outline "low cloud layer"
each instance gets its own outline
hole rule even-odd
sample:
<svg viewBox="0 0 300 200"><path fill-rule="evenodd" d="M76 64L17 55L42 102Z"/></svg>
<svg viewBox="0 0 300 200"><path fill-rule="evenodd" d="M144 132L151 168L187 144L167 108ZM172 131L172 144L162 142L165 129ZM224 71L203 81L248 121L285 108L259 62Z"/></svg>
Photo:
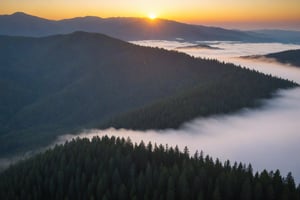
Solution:
<svg viewBox="0 0 300 200"><path fill-rule="evenodd" d="M170 130L158 131L154 130L142 131L137 131L121 129L117 130L112 128L105 130L89 130L77 136L71 135L67 135L59 137L58 144L76 137L86 137L91 138L96 135L100 136L109 135L107 136L130 137L133 142L139 142L142 140L145 142L155 142L159 144L167 144L170 146L178 145L182 150L185 145L189 147L191 154L197 150L202 150L206 153L214 157L222 160L241 161L245 163L252 163L254 169L259 170L267 169L272 170L280 169L284 176L291 170L300 184L300 158L298 154L300 151L300 136L299 132L300 128L299 118L300 114L300 88L296 88L288 91L280 91L275 99L265 102L264 108L259 110L244 110L238 113L232 115L218 116L195 120L186 124L178 130Z"/></svg>

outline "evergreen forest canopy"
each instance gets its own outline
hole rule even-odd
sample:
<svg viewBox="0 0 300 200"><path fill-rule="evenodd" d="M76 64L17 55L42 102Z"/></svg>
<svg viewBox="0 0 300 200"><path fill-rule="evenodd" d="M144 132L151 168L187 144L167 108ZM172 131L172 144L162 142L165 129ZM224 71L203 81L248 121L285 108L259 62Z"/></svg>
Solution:
<svg viewBox="0 0 300 200"><path fill-rule="evenodd" d="M58 35L40 38L0 36L0 157L21 153L47 145L56 139L58 135L80 131L84 129L110 126L137 129L143 129L150 128L154 129L177 128L183 123L196 117L232 112L245 107L258 106L258 99L271 97L277 89L296 87L295 83L251 70L213 60L195 58L182 53L155 48L143 47L135 45L97 33L76 32L68 35Z"/></svg>
<svg viewBox="0 0 300 200"><path fill-rule="evenodd" d="M219 200L300 200L300 187L296 187L291 172L284 178L278 170L269 172L265 170L260 173L254 173L251 165L237 164L232 164L228 161L222 163L218 159L214 160L210 157L197 152L191 157L187 148L182 152L175 148L166 146L140 143L135 145L129 139L110 137L105 136L101 138L95 136L92 140L86 139L76 139L28 159L20 162L12 166L0 175L0 199L29 199L33 200L44 199L73 199L99 199L140 200L144 199L151 200L202 200L206 199Z"/></svg>

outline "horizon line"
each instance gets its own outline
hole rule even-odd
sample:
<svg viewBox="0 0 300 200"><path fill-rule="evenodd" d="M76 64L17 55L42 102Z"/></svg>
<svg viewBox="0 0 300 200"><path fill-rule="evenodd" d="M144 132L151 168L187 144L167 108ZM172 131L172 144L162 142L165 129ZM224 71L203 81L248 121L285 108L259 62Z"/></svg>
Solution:
<svg viewBox="0 0 300 200"><path fill-rule="evenodd" d="M268 27L270 28L263 27L259 28L261 22L262 23L281 23L277 21L260 21L258 24L257 21L221 21L194 23L196 22L189 22L172 19L158 17L153 20L161 20L162 20L175 22L185 24L199 26L203 26L221 28L233 30L243 30L247 31L256 30L272 30L291 31L300 32L300 27L290 27L286 28L278 27ZM98 15L85 15L77 16L62 18L56 18L58 19L45 17L33 14L22 11L14 11L16 12L8 13L0 13L0 16L11 16L17 14L21 14L51 21L57 21L69 20L79 18L85 18L92 17L100 19L124 18L143 19L147 19L152 20L154 19L149 19L149 17L145 16L144 17L134 16L118 16L102 17ZM243 25L244 23L251 24L250 26L254 26L256 25L258 27L248 27L247 29L247 24L245 28L237 27L235 26L238 24ZM290 21L293 22L295 21Z"/></svg>

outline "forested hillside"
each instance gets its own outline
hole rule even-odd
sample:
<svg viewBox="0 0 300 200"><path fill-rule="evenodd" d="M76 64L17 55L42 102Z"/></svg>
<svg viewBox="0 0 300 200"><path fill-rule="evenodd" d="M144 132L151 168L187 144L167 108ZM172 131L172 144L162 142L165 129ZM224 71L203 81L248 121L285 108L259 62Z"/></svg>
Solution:
<svg viewBox="0 0 300 200"><path fill-rule="evenodd" d="M268 97L279 88L296 87L295 83L265 75L232 65L221 63L215 60L208 60L192 57L183 53L155 48L143 47L135 45L100 34L79 32L67 35L60 35L38 38L0 36L0 157L35 149L50 143L60 134L73 133L82 129L112 126L143 129L144 128L176 128L181 124L195 117L234 111L247 106L255 106L258 99ZM133 117L124 119L125 115L130 116L134 112ZM119 116L123 117L120 124ZM136 113L142 116L136 118Z"/></svg>
<svg viewBox="0 0 300 200"><path fill-rule="evenodd" d="M270 98L273 94L267 91L274 91L279 87L286 88L290 87L289 83L280 81L270 76L263 75L251 70L239 68L235 68L232 64L232 70L230 76L229 74L221 79L214 82L203 85L197 85L182 92L177 95L160 100L151 104L125 113L112 118L98 128L106 128L111 127L120 128L137 129L141 130L151 129L178 128L183 122L195 119L195 118L200 116L205 117L211 115L223 113L228 113L236 111L242 107L256 107L260 106L262 102L257 100L253 100L251 97L255 96L260 99L265 98ZM252 80L250 86L248 80ZM230 63L226 65L230 68ZM264 79L268 77L268 80Z"/></svg>
<svg viewBox="0 0 300 200"><path fill-rule="evenodd" d="M279 62L285 63L300 67L300 49L296 49L298 50L291 50L275 53L264 55L268 58L273 58L277 60Z"/></svg>
<svg viewBox="0 0 300 200"><path fill-rule="evenodd" d="M197 152L191 158L186 147L183 153L176 148L148 143L132 144L129 139L111 138L106 136L102 138L96 137L91 140L85 139L78 139L68 142L64 145L57 146L53 149L12 166L0 175L0 199L52 199L73 199L100 199L107 200L122 199L135 200L139 199L168 200L245 200L300 200L300 187L296 188L292 175L290 173L284 178L278 170L274 172L264 171L260 173L253 172L251 165L238 164L227 161L223 163Z"/></svg>

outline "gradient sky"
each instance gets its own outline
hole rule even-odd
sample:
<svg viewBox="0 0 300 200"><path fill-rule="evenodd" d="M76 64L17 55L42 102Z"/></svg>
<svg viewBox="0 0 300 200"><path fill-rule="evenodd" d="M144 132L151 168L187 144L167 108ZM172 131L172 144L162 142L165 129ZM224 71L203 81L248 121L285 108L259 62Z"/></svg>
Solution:
<svg viewBox="0 0 300 200"><path fill-rule="evenodd" d="M50 19L57 19L70 18L80 16L85 16L114 17L118 16L145 17L150 13L155 13L159 18L163 18L190 23L198 24L215 25L233 28L251 29L256 28L280 28L300 30L300 0L183 0L116 0L28 0L0 0L0 14L10 14L19 11L38 16Z"/></svg>

